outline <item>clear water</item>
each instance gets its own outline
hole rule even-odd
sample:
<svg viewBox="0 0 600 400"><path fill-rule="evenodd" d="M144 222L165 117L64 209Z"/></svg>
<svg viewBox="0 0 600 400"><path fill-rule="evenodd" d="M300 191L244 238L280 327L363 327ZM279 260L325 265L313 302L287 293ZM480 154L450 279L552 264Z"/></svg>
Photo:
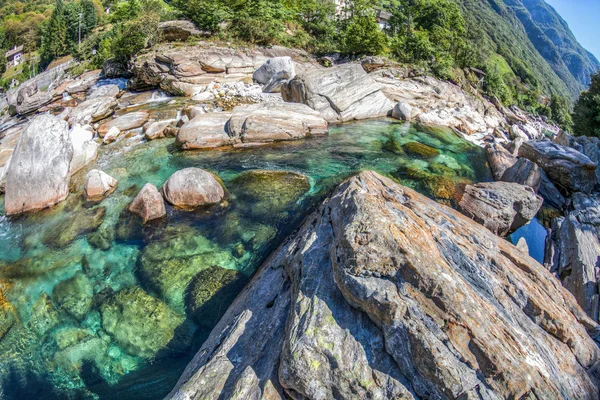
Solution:
<svg viewBox="0 0 600 400"><path fill-rule="evenodd" d="M447 130L425 128L384 120L362 122L333 127L329 136L242 150L179 152L171 139L148 142L134 133L103 149L98 161L87 169L100 168L120 181L116 192L99 204L86 204L80 195L86 170L73 177L71 195L61 206L21 218L6 218L0 196L0 286L6 302L16 309L17 318L0 342L0 399L41 398L159 399L166 395L229 303L265 258L337 184L361 170L376 170L447 204L454 205L466 183L492 180L483 151ZM143 227L124 211L146 181L160 187L174 171L188 167L199 167L218 174L228 191L225 204L191 213L168 208L168 219ZM195 284L212 295L202 307L194 310L189 300ZM219 274L213 271L230 271L232 278L221 290L212 290L210 280ZM257 170L289 171L305 175L252 173Z"/></svg>
<svg viewBox="0 0 600 400"><path fill-rule="evenodd" d="M528 246L530 256L543 265L544 261L546 239L548 232L546 228L542 226L538 219L534 218L531 222L515 231L510 237L511 242L516 245L521 238L525 238Z"/></svg>

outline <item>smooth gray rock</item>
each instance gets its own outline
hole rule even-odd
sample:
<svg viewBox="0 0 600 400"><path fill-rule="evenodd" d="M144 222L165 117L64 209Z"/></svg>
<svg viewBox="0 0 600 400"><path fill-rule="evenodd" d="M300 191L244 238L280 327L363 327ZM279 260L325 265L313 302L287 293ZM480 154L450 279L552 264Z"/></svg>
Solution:
<svg viewBox="0 0 600 400"><path fill-rule="evenodd" d="M97 122L110 116L113 114L115 109L118 105L117 100L113 97L97 97L93 99L85 101L74 108L71 112L69 119L70 122L73 126L77 124L84 125Z"/></svg>
<svg viewBox="0 0 600 400"><path fill-rule="evenodd" d="M281 88L281 93L285 101L305 104L317 111L329 122L343 122L388 116L392 110L395 104L383 94L381 85L371 78L359 64L346 64L324 69L311 69L299 74Z"/></svg>
<svg viewBox="0 0 600 400"><path fill-rule="evenodd" d="M557 188L550 180L547 175L543 170L540 170L541 177L540 181L540 185L538 190L538 194L544 199L544 204L552 207L558 210L561 210L565 207L567 200Z"/></svg>
<svg viewBox="0 0 600 400"><path fill-rule="evenodd" d="M167 42L182 41L187 41L190 37L203 35L203 33L197 29L193 22L182 20L175 20L173 21L169 21L161 22L158 27L159 32L162 40Z"/></svg>
<svg viewBox="0 0 600 400"><path fill-rule="evenodd" d="M412 117L412 112L413 114L412 108L408 103L402 102L401 103L397 103L392 111L392 117L401 120L407 121L411 121Z"/></svg>
<svg viewBox="0 0 600 400"><path fill-rule="evenodd" d="M505 171L500 180L506 182L512 182L531 187L537 194L541 183L541 170L537 165L525 158L520 158L516 163Z"/></svg>
<svg viewBox="0 0 600 400"><path fill-rule="evenodd" d="M465 186L465 192L459 204L464 214L480 223L494 233L505 237L527 223L537 214L543 203L543 199L537 195L532 188L515 183L501 182L488 182Z"/></svg>
<svg viewBox="0 0 600 400"><path fill-rule="evenodd" d="M263 65L254 72L253 78L256 82L265 86L262 92L269 93L275 93L280 91L283 84L294 78L296 74L294 64L290 56L285 57L278 57L267 60Z"/></svg>
<svg viewBox="0 0 600 400"><path fill-rule="evenodd" d="M559 188L569 193L579 191L586 193L590 193L594 188L597 182L596 173L596 164L583 154L571 148L560 145L547 140L535 140L523 143L519 149L519 156L527 158L542 168L546 173L552 182L556 184Z"/></svg>
<svg viewBox="0 0 600 400"><path fill-rule="evenodd" d="M540 264L510 244L457 212L374 173L366 171L342 184L264 264L231 306L192 361L167 399L213 398L294 399L364 398L437 399L573 398L590 400L598 398L598 384L591 376L600 358L600 350L589 334L597 336L600 328L584 314L573 298Z"/></svg>
<svg viewBox="0 0 600 400"><path fill-rule="evenodd" d="M87 98L89 100L100 97L112 97L116 98L119 94L120 90L118 86L114 84L104 85L100 86L93 90Z"/></svg>
<svg viewBox="0 0 600 400"><path fill-rule="evenodd" d="M188 210L203 206L216 204L222 201L225 195L223 187L213 174L204 170L192 167L183 169L176 172L167 180L162 189L162 193L166 201L176 207Z"/></svg>
<svg viewBox="0 0 600 400"><path fill-rule="evenodd" d="M33 119L21 135L14 151L6 174L5 207L7 216L50 207L66 199L69 193L70 173L70 166L73 155L73 147L69 133L68 124L59 118L46 114L42 114Z"/></svg>
<svg viewBox="0 0 600 400"><path fill-rule="evenodd" d="M117 180L104 172L100 170L95 169L88 172L86 179L84 190L86 200L91 201L100 201L115 191L118 185Z"/></svg>

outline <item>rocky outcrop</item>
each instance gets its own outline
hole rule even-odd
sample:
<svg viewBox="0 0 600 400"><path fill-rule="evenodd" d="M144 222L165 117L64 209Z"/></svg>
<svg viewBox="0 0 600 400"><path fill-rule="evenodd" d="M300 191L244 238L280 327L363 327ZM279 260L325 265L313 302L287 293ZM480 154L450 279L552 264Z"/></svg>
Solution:
<svg viewBox="0 0 600 400"><path fill-rule="evenodd" d="M204 170L197 168L187 168L176 172L167 180L162 189L163 195L167 202L176 207L187 210L192 210L198 207L216 204L222 201L225 195L223 187L213 174Z"/></svg>
<svg viewBox="0 0 600 400"><path fill-rule="evenodd" d="M600 199L597 194L590 196L579 193L575 193L572 200L572 210L563 217L556 218L552 224L552 235L548 238L546 253L546 266L562 280L564 286L574 295L578 302L590 317L597 321L599 317L600 299L598 282L600 277L599 267L600 253Z"/></svg>
<svg viewBox="0 0 600 400"><path fill-rule="evenodd" d="M7 216L50 207L64 200L68 196L70 179L70 166L73 155L73 147L67 123L52 115L39 115L32 120L21 135L13 154L6 174L5 207Z"/></svg>
<svg viewBox="0 0 600 400"><path fill-rule="evenodd" d="M253 73L253 79L258 83L264 86L263 91L266 93L271 93L280 92L282 85L295 77L296 74L294 64L291 57L276 57L268 60L259 68Z"/></svg>
<svg viewBox="0 0 600 400"><path fill-rule="evenodd" d="M543 199L537 195L532 188L515 183L501 182L489 182L466 186L465 191L459 205L464 214L480 223L494 233L505 237L529 222L537 214L543 203Z"/></svg>
<svg viewBox="0 0 600 400"><path fill-rule="evenodd" d="M110 130L111 128L116 127L120 132L131 130L142 127L148 120L150 116L147 111L138 111L125 114L118 117L101 125L97 130L99 136L103 138Z"/></svg>
<svg viewBox="0 0 600 400"><path fill-rule="evenodd" d="M594 188L597 183L596 172L596 164L583 154L571 148L559 145L550 141L544 140L536 140L523 143L519 149L519 156L524 157L535 163L546 172L550 180L566 192L575 192L580 191L589 194Z"/></svg>
<svg viewBox="0 0 600 400"><path fill-rule="evenodd" d="M328 130L328 124L318 113L307 106L302 104L282 103L264 103L237 107L230 113L210 113L198 115L182 126L177 135L177 144L184 149L202 149L235 145L245 145L302 139L309 136L326 134Z"/></svg>
<svg viewBox="0 0 600 400"><path fill-rule="evenodd" d="M275 46L271 48L238 49L219 47L209 43L200 43L196 45L181 46L161 45L155 47L149 52L140 55L133 60L131 70L134 76L128 84L131 89L139 90L159 87L168 92L175 95L193 96L204 91L208 85L214 82L224 83L239 82L251 82L253 72L270 58L288 56L297 61L309 60L308 56L302 51Z"/></svg>
<svg viewBox="0 0 600 400"><path fill-rule="evenodd" d="M165 120L152 122L147 124L144 129L144 134L147 140L153 140L161 138L169 137L173 137L177 136L178 129L174 126L178 123L176 119Z"/></svg>
<svg viewBox="0 0 600 400"><path fill-rule="evenodd" d="M166 210L163 198L159 191L154 185L147 183L138 194L130 206L129 211L143 219L143 223L162 218L166 215Z"/></svg>
<svg viewBox="0 0 600 400"><path fill-rule="evenodd" d="M95 169L88 172L86 179L84 190L85 197L87 201L100 201L110 195L118 187L118 181L114 178L100 170Z"/></svg>
<svg viewBox="0 0 600 400"><path fill-rule="evenodd" d="M381 85L371 78L359 64L346 64L330 68L322 69L312 69L299 74L281 88L281 93L285 101L305 104L317 111L329 122L344 122L371 118L384 117L390 114L395 104L384 95Z"/></svg>
<svg viewBox="0 0 600 400"><path fill-rule="evenodd" d="M195 25L192 22L184 20L177 20L173 21L169 21L161 22L158 27L160 38L164 41L169 42L180 41L185 42L191 37L203 35L203 33L197 29Z"/></svg>
<svg viewBox="0 0 600 400"><path fill-rule="evenodd" d="M72 95L79 93L84 93L90 89L100 78L101 74L101 70L95 70L83 74L78 78L66 86L66 92Z"/></svg>
<svg viewBox="0 0 600 400"><path fill-rule="evenodd" d="M167 399L232 397L264 399L305 398L467 398L490 399L515 398L561 398L598 399L598 383L592 375L600 359L600 351L588 332L596 337L600 328L583 313L572 296L541 265L504 240L460 214L372 172L366 172L342 184L324 204L266 262L216 326Z"/></svg>
<svg viewBox="0 0 600 400"><path fill-rule="evenodd" d="M471 134L485 132L490 134L506 122L504 117L493 104L478 96L473 96L453 83L441 81L432 77L416 77L412 78L404 77L401 72L393 69L381 69L370 74L373 80L382 86L382 92L395 104L399 103L410 106L412 120L425 124L443 125L455 128L464 133Z"/></svg>

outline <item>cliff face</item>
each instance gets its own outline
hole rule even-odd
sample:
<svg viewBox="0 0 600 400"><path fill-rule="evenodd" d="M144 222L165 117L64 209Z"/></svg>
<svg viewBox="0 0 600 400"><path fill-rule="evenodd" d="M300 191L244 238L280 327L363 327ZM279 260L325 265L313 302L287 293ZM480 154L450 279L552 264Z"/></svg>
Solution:
<svg viewBox="0 0 600 400"><path fill-rule="evenodd" d="M512 8L525 28L529 38L535 47L556 73L567 85L570 89L590 85L590 75L600 69L600 64L596 58L579 44L568 25L556 11L543 0L504 0Z"/></svg>
<svg viewBox="0 0 600 400"><path fill-rule="evenodd" d="M540 82L542 90L546 93L554 93L567 96L574 99L589 85L590 75L600 69L600 64L596 58L579 44L567 24L554 9L543 0L489 0L485 1L457 0L470 24L476 25L483 35L482 41L494 52L502 56L515 74L525 82L532 77Z"/></svg>

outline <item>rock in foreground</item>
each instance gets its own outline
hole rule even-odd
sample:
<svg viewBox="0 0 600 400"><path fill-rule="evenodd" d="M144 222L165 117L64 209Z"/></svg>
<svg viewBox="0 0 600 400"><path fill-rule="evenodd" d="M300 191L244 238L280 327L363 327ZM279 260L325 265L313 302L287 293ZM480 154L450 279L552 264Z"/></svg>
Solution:
<svg viewBox="0 0 600 400"><path fill-rule="evenodd" d="M573 298L539 263L468 218L370 171L346 181L264 265L236 300L189 365L169 398L254 398L258 399L309 398L467 398L490 399L515 398L561 398L598 399L598 385L588 373L598 365L600 350L586 331L596 336L600 328L584 314Z"/></svg>
<svg viewBox="0 0 600 400"><path fill-rule="evenodd" d="M69 133L68 124L56 117L49 115L39 115L33 119L22 134L12 156L6 176L5 202L6 214L10 215L47 208L56 204L67 198L69 192L70 174L70 166L73 154L73 147Z"/></svg>
<svg viewBox="0 0 600 400"><path fill-rule="evenodd" d="M117 187L119 181L102 171L94 169L87 174L85 186L85 196L87 201L100 201L112 193Z"/></svg>
<svg viewBox="0 0 600 400"><path fill-rule="evenodd" d="M139 216L143 221L145 223L149 221L159 219L166 216L166 210L163 198L159 191L154 185L147 183L138 194L130 206L129 211Z"/></svg>

